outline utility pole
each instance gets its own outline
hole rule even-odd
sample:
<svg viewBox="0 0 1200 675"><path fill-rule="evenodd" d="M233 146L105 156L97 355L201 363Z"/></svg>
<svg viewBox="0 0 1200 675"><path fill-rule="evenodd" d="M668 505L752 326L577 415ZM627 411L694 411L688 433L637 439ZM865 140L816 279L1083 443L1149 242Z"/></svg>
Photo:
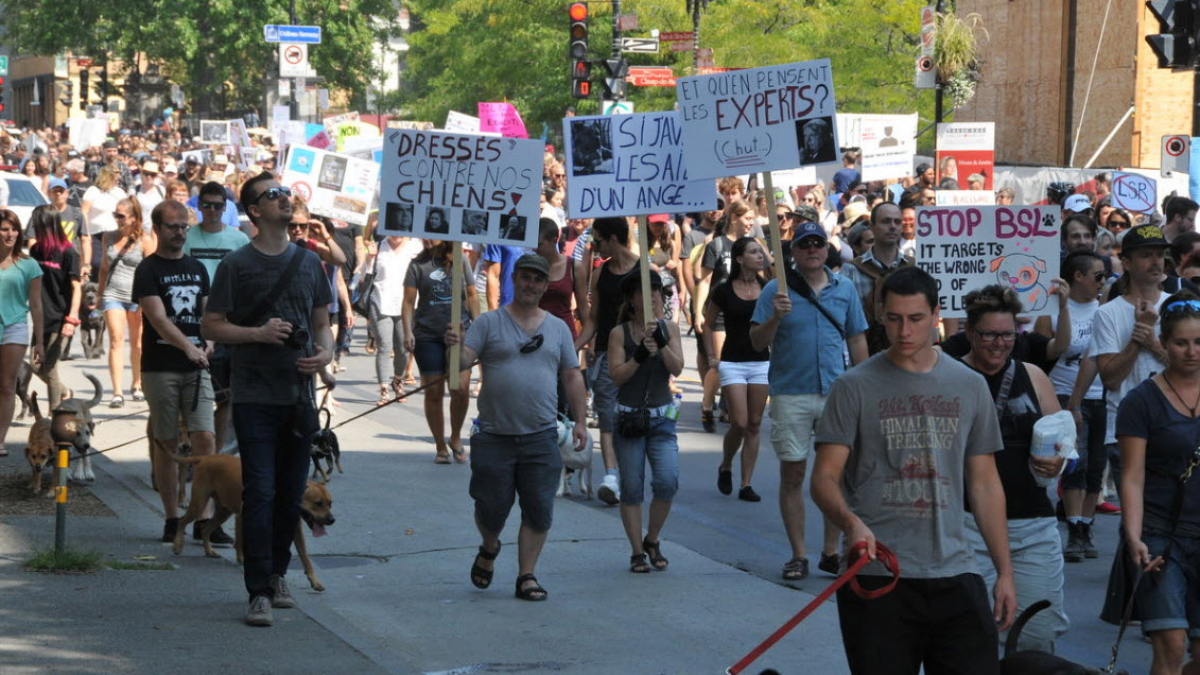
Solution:
<svg viewBox="0 0 1200 675"><path fill-rule="evenodd" d="M621 0L611 0L612 8L612 32L611 59L619 61L622 57L621 55L622 41L622 32L620 28ZM618 102L622 100L623 96L623 87L614 89L606 86L605 89L605 95L606 99ZM607 63L605 77L609 76Z"/></svg>
<svg viewBox="0 0 1200 675"><path fill-rule="evenodd" d="M943 85L941 79L940 67L936 78L935 93L935 123L940 124L943 119L944 106L943 95ZM936 16L940 18L945 10L945 4L944 0L938 0L936 4Z"/></svg>
<svg viewBox="0 0 1200 675"><path fill-rule="evenodd" d="M296 87L297 89L297 81L295 77L290 78L289 93L290 91L289 106L289 118L294 121L299 119L299 114ZM297 25L296 6L296 0L290 0L289 7L289 21L292 26Z"/></svg>

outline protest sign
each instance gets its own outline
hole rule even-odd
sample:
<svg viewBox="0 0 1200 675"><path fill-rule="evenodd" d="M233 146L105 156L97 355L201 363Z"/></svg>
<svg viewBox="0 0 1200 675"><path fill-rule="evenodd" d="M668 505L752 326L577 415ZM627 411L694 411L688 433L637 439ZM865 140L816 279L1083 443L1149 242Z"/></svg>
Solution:
<svg viewBox="0 0 1200 675"><path fill-rule="evenodd" d="M225 145L230 143L229 125L228 121L222 120L217 121L211 120L200 120L200 130L201 142L205 144L216 144Z"/></svg>
<svg viewBox="0 0 1200 675"><path fill-rule="evenodd" d="M382 165L382 155L383 141L382 137L360 137L346 137L342 153L350 156L373 161Z"/></svg>
<svg viewBox="0 0 1200 675"><path fill-rule="evenodd" d="M839 114L836 117L840 147L861 149L860 164L863 181L875 181L912 176L916 144L915 138L918 122L916 114L904 115Z"/></svg>
<svg viewBox="0 0 1200 675"><path fill-rule="evenodd" d="M995 194L988 190L936 190L935 197L937 206L986 206L995 204Z"/></svg>
<svg viewBox="0 0 1200 675"><path fill-rule="evenodd" d="M528 135L522 119L518 111L511 103L503 102L479 102L478 107L480 122L479 131L499 133L502 137L527 139Z"/></svg>
<svg viewBox="0 0 1200 675"><path fill-rule="evenodd" d="M280 183L292 189L300 197L304 199L311 213L332 218L340 219L352 224L366 225L368 209L376 193L380 170L379 165L371 161L324 151L315 148L292 145L289 149Z"/></svg>
<svg viewBox="0 0 1200 675"><path fill-rule="evenodd" d="M339 124L351 122L358 122L360 118L358 111L352 111L343 114L327 117L322 120L325 129L331 137L335 136L336 129Z"/></svg>
<svg viewBox="0 0 1200 675"><path fill-rule="evenodd" d="M996 206L922 207L917 209L916 240L916 263L938 280L941 315L948 318L966 317L963 297L971 291L994 283L1013 288L1023 304L1023 315L1046 315L1057 311L1057 303L1052 301L1051 280L1058 276L1060 248L1060 209L1056 206Z"/></svg>
<svg viewBox="0 0 1200 675"><path fill-rule="evenodd" d="M91 119L81 116L73 116L68 121L68 140L73 147L81 151L89 148L101 146L106 139L108 128L108 119Z"/></svg>
<svg viewBox="0 0 1200 675"><path fill-rule="evenodd" d="M683 126L684 157L692 179L717 178L736 174L784 169L837 161L838 143L834 121L835 105L831 66L828 58L806 62L679 78L676 86L679 112Z"/></svg>
<svg viewBox="0 0 1200 675"><path fill-rule="evenodd" d="M441 240L534 247L538 236L539 204L544 149L540 141L493 137L437 131L389 130L385 136L382 172L380 229L382 233Z"/></svg>
<svg viewBox="0 0 1200 675"><path fill-rule="evenodd" d="M1152 178L1134 173L1122 172L1112 172L1112 196L1113 206L1137 213L1151 213L1155 211L1157 204L1157 182Z"/></svg>
<svg viewBox="0 0 1200 675"><path fill-rule="evenodd" d="M338 152L344 152L346 140L350 138L362 137L365 138L378 138L380 135L378 128L372 125L360 122L344 122L340 123L335 127L334 140L335 145Z"/></svg>
<svg viewBox="0 0 1200 675"><path fill-rule="evenodd" d="M479 133L480 129L480 118L452 110L448 112L445 128L446 131L458 133Z"/></svg>
<svg viewBox="0 0 1200 675"><path fill-rule="evenodd" d="M994 164L994 130L995 126L993 122L968 122L966 123L942 123L937 126L936 172L938 183L947 178L953 179L960 188L967 188L970 175L979 174L984 178L982 189L993 190Z"/></svg>
<svg viewBox="0 0 1200 675"><path fill-rule="evenodd" d="M568 176L567 212L571 218L593 218L605 215L630 215L700 211L716 208L715 184L710 180L690 181L684 162L678 113L669 111L616 116L571 117L564 119L564 139Z"/></svg>

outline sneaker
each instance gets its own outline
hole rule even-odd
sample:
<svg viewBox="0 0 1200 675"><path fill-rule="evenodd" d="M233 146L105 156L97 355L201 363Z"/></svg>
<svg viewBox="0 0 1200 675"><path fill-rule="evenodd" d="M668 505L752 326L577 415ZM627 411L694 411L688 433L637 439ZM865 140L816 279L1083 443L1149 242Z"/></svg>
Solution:
<svg viewBox="0 0 1200 675"><path fill-rule="evenodd" d="M285 577L278 575L272 575L270 578L270 585L273 593L271 601L271 606L275 608L288 609L296 607L296 601L291 593L287 583Z"/></svg>
<svg viewBox="0 0 1200 675"><path fill-rule="evenodd" d="M745 486L740 489L738 495L739 500L751 502L761 502L761 496L756 493L751 486Z"/></svg>
<svg viewBox="0 0 1200 675"><path fill-rule="evenodd" d="M225 532L221 526L219 526L210 534L209 538L210 544L217 546L233 546L234 542L233 538Z"/></svg>
<svg viewBox="0 0 1200 675"><path fill-rule="evenodd" d="M273 625L273 618L270 598L264 595L255 596L250 600L248 609L245 615L244 620L247 625L253 626L268 627Z"/></svg>
<svg viewBox="0 0 1200 675"><path fill-rule="evenodd" d="M838 554L831 554L827 555L822 553L818 565L819 570L835 576L839 574L840 558Z"/></svg>
<svg viewBox="0 0 1200 675"><path fill-rule="evenodd" d="M1063 550L1063 556L1065 561L1070 562L1082 562L1085 556L1084 549L1084 535L1082 531L1082 523L1073 523L1068 521L1067 525L1068 529L1068 541Z"/></svg>
<svg viewBox="0 0 1200 675"><path fill-rule="evenodd" d="M161 542L166 543L173 543L177 533L180 518L167 518L164 524L163 533L161 538Z"/></svg>
<svg viewBox="0 0 1200 675"><path fill-rule="evenodd" d="M611 506L619 503L620 495L620 491L616 476L609 474L604 476L601 486L597 489L597 495L600 500Z"/></svg>
<svg viewBox="0 0 1200 675"><path fill-rule="evenodd" d="M1094 546L1092 530L1092 524L1080 522L1082 538L1082 546L1084 557L1090 559L1095 559L1099 557L1098 551Z"/></svg>
<svg viewBox="0 0 1200 675"><path fill-rule="evenodd" d="M1121 507L1113 504L1107 501L1103 501L1096 506L1096 513L1099 513L1109 515L1117 515L1121 514Z"/></svg>

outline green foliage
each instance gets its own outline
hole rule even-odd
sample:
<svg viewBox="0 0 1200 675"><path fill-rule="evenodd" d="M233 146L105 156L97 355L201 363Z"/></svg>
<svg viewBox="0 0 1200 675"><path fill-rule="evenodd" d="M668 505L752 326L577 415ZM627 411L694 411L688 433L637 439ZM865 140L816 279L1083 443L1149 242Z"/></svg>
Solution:
<svg viewBox="0 0 1200 675"><path fill-rule="evenodd" d="M50 573L91 573L100 567L101 554L96 550L78 551L66 547L61 553L51 548L36 551L33 557L25 563L25 568L29 570Z"/></svg>
<svg viewBox="0 0 1200 675"><path fill-rule="evenodd" d="M477 101L510 101L519 109L531 134L537 136L544 123L557 130L566 107L574 104L580 114L598 114L602 65L593 66L593 99L575 102L570 95L566 0L413 0L407 5L423 28L410 34L405 107L408 117L442 124L449 109L474 114ZM918 46L920 0L712 0L700 14L700 47L712 49L717 67L753 67L824 58L832 61L839 112L908 113L919 110L931 117L933 95L913 88L914 64ZM651 28L665 32L692 31L692 17L684 0L623 0L622 12L638 14L640 27L625 36L648 36ZM611 55L611 3L592 1L590 26L591 58L598 59ZM692 52L672 52L664 42L659 54L626 54L632 66L672 66L677 75L691 74ZM669 110L676 101L673 87L629 87L629 97L638 111Z"/></svg>

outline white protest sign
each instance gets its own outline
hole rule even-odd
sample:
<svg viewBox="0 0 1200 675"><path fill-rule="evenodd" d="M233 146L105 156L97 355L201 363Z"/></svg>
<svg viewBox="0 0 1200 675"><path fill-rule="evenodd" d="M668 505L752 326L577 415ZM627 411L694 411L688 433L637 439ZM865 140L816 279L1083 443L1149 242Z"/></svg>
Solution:
<svg viewBox="0 0 1200 675"><path fill-rule="evenodd" d="M230 144L230 139L229 122L224 120L200 120L200 130L201 142L205 144L214 144L225 145Z"/></svg>
<svg viewBox="0 0 1200 675"><path fill-rule="evenodd" d="M692 179L712 178L835 162L839 146L834 122L835 104L831 65L827 58L813 61L679 78L676 83L678 107L684 129L684 156Z"/></svg>
<svg viewBox="0 0 1200 675"><path fill-rule="evenodd" d="M290 109L288 105L274 105L272 108L272 117L271 115L272 126L279 123L287 122L290 118Z"/></svg>
<svg viewBox="0 0 1200 675"><path fill-rule="evenodd" d="M901 115L838 114L836 118L840 147L856 147L861 149L860 164L863 181L876 181L911 176L913 171L918 121L916 114Z"/></svg>
<svg viewBox="0 0 1200 675"><path fill-rule="evenodd" d="M716 209L716 192L713 180L689 180L688 170L684 165L681 128L676 111L614 116L570 117L564 120L564 139L568 177L567 211L570 218L592 218L608 215L633 215L700 211Z"/></svg>
<svg viewBox="0 0 1200 675"><path fill-rule="evenodd" d="M480 118L452 110L448 112L445 128L446 131L458 133L480 133Z"/></svg>
<svg viewBox="0 0 1200 675"><path fill-rule="evenodd" d="M1013 288L1022 302L1024 315L1047 315L1058 310L1051 294L1051 280L1058 276L1060 249L1060 209L1056 206L993 206L925 207L917 208L916 264L932 275L938 282L942 317L963 318L966 314L963 297L971 291L994 283Z"/></svg>
<svg viewBox="0 0 1200 675"><path fill-rule="evenodd" d="M540 140L519 139L407 129L390 129L385 135L382 171L380 232L384 233L440 240L533 247L537 244L544 147Z"/></svg>
<svg viewBox="0 0 1200 675"><path fill-rule="evenodd" d="M777 188L781 188L788 190L798 187L815 185L820 182L814 165L800 168L772 171L773 185ZM748 184L749 177L744 178Z"/></svg>
<svg viewBox="0 0 1200 675"><path fill-rule="evenodd" d="M935 190L936 206L982 206L995 205L995 195L992 191L984 190Z"/></svg>
<svg viewBox="0 0 1200 675"><path fill-rule="evenodd" d="M325 151L314 148L291 145L280 182L304 199L311 213L332 218L340 219L352 224L366 225L368 210L377 190L380 168L376 162Z"/></svg>
<svg viewBox="0 0 1200 675"><path fill-rule="evenodd" d="M1157 204L1157 182L1152 178L1135 173L1123 172L1112 172L1112 196L1113 206L1137 213L1151 213L1155 211Z"/></svg>
<svg viewBox="0 0 1200 675"><path fill-rule="evenodd" d="M82 151L92 147L100 147L106 139L108 128L108 120L90 119L80 116L73 116L68 121L68 141L75 148Z"/></svg>

